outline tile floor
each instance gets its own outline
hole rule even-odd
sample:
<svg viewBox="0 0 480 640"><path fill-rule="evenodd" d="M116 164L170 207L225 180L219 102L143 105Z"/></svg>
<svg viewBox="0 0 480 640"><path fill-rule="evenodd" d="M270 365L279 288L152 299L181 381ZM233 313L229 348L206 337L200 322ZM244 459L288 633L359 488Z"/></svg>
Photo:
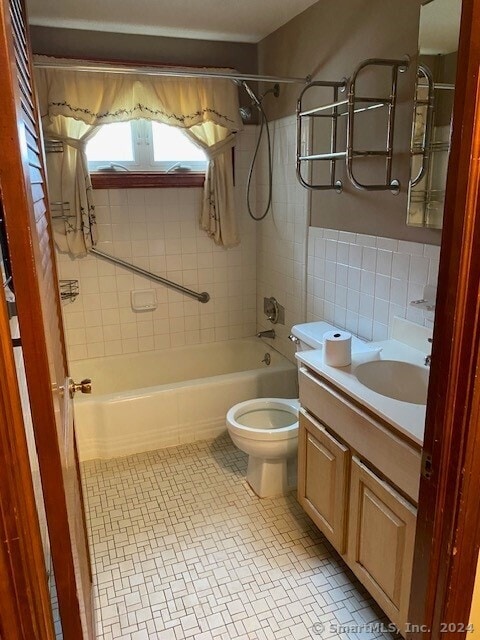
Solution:
<svg viewBox="0 0 480 640"><path fill-rule="evenodd" d="M235 448L226 435L214 440L112 460L86 462L83 467L95 578L98 640L180 640L190 638L197 640L248 640L330 638L392 638L387 632L351 630L357 625L387 621L298 505L293 494L275 499L258 499L245 482L246 456ZM347 631L340 629L341 625L351 628Z"/></svg>

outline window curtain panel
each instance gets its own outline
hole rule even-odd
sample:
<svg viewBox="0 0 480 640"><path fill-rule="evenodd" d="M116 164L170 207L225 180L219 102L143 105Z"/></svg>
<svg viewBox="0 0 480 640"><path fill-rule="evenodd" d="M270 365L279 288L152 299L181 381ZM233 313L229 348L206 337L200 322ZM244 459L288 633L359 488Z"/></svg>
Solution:
<svg viewBox="0 0 480 640"><path fill-rule="evenodd" d="M238 245L240 241L235 216L233 175L232 166L231 150L235 142L235 135L210 122L206 122L187 130L190 139L206 153L208 160L200 221L201 228L219 245L230 247Z"/></svg>
<svg viewBox="0 0 480 640"><path fill-rule="evenodd" d="M66 211L62 220L55 222L55 238L60 250L66 250L75 256L84 255L96 241L94 206L85 150L86 144L98 127L104 124L140 119L156 121L185 129L191 139L207 152L208 162L200 224L217 244L227 247L238 245L239 239L234 207L231 149L235 142L235 133L243 128L239 110L237 86L229 79L175 77L130 73L91 72L65 69L36 68L36 78L43 129L46 140L63 140L66 154L47 154L51 201L70 202L70 211ZM36 55L35 60L41 62L50 58ZM72 65L81 61L67 61Z"/></svg>
<svg viewBox="0 0 480 640"><path fill-rule="evenodd" d="M63 152L46 153L49 192L54 240L60 251L69 253L73 257L82 257L95 245L98 239L92 188L85 149L88 141L97 131L97 127L69 118L58 116L53 119L44 131L45 139L60 140L63 144Z"/></svg>

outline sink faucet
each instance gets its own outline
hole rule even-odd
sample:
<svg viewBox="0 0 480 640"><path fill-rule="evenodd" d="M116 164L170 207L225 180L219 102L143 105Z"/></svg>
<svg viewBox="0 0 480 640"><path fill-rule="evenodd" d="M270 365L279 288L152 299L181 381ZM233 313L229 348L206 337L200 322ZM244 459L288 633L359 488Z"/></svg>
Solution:
<svg viewBox="0 0 480 640"><path fill-rule="evenodd" d="M258 338L268 338L275 339L275 331L274 329L270 329L268 330L260 331L257 335Z"/></svg>
<svg viewBox="0 0 480 640"><path fill-rule="evenodd" d="M431 354L429 354L425 356L425 358L424 362L425 366L430 366L431 364ZM431 345L433 342L433 338L427 338L428 341Z"/></svg>

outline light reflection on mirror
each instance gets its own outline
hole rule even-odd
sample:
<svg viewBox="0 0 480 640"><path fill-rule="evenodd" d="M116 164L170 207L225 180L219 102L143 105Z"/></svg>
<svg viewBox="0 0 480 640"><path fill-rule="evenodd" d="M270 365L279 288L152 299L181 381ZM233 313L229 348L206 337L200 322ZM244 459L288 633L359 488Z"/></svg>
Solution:
<svg viewBox="0 0 480 640"><path fill-rule="evenodd" d="M434 0L422 5L419 36L419 70L415 95L411 147L412 156L407 225L434 228L442 228L446 178L450 144L451 122L457 61L457 53L461 8L461 0Z"/></svg>

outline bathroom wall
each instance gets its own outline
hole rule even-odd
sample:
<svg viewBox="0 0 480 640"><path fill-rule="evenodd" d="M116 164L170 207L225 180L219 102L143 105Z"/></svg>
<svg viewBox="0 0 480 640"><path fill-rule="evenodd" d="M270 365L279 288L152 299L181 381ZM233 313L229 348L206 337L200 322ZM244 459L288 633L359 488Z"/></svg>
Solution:
<svg viewBox="0 0 480 640"><path fill-rule="evenodd" d="M150 62L180 65L187 65L232 67L244 72L256 73L257 65L257 48L255 44L145 35L39 26L31 24L30 31L33 53L63 57L92 58L131 61L137 61L144 64Z"/></svg>
<svg viewBox="0 0 480 640"><path fill-rule="evenodd" d="M235 198L241 234L240 247L227 250L217 246L199 227L197 221L203 189L134 189L96 190L95 197L100 240L98 248L152 271L195 290L210 292L211 302L202 304L93 256L73 260L66 254L57 254L60 279L79 279L80 295L75 301L64 305L67 345L70 360L167 348L180 345L214 341L253 335L256 329L256 264L255 225L246 214L244 195L248 163L254 146L255 127L249 125L238 136L235 152ZM155 289L159 307L154 311L133 312L129 293L134 289Z"/></svg>
<svg viewBox="0 0 480 640"><path fill-rule="evenodd" d="M195 39L95 31L30 25L30 33L33 53L68 58L111 60L157 64L234 68L243 73L258 73L257 44L247 43L203 40ZM240 103L246 107L251 103L245 91L239 91Z"/></svg>
<svg viewBox="0 0 480 640"><path fill-rule="evenodd" d="M270 35L259 43L259 73L304 77L310 74L314 79L337 80L350 76L361 60L372 57L401 58L408 54L411 58L410 69L400 77L395 136L395 155L393 176L401 181L401 193L395 196L388 192L363 192L354 188L346 177L344 162L340 161L338 176L344 182L344 191L340 194L330 191L313 192L312 197L311 224L319 227L339 229L356 233L375 234L398 239L439 244L441 235L439 231L406 226L408 183L410 171L410 155L409 151L413 105L413 92L418 52L418 36L420 0L342 0L340 11L338 0L321 0ZM381 149L385 146L384 122L380 109L370 114L359 114L356 142L359 148ZM301 85L282 85L280 98L265 105L268 115L274 119L294 113ZM361 85L368 92L386 94L386 77L378 71L374 75L366 73L367 88L363 80ZM355 165L363 179L366 174L371 182L375 174L383 179L383 168L370 159L364 159ZM345 134L342 118L339 128L340 138L344 140ZM322 95L318 102L323 103L328 99ZM357 140L360 133L363 140Z"/></svg>
<svg viewBox="0 0 480 640"><path fill-rule="evenodd" d="M270 125L273 150L273 189L271 210L262 222L257 223L257 321L259 330L274 328L277 336L272 343L276 349L291 359L293 355L292 343L288 339L292 325L305 321L305 293L306 243L309 193L297 181L295 171L296 125L295 115L274 120ZM268 197L268 165L265 144L262 149L257 176L257 194L256 207L257 215L265 210ZM273 296L285 307L285 325L271 325L263 311L263 298ZM268 100L275 100L270 95Z"/></svg>
<svg viewBox="0 0 480 640"><path fill-rule="evenodd" d="M309 321L324 320L369 340L382 340L388 338L388 330L395 315L429 327L433 327L434 314L411 306L410 301L423 299L425 284L436 286L438 276L439 246L410 242L375 236L311 227L309 231L307 281L307 317Z"/></svg>

